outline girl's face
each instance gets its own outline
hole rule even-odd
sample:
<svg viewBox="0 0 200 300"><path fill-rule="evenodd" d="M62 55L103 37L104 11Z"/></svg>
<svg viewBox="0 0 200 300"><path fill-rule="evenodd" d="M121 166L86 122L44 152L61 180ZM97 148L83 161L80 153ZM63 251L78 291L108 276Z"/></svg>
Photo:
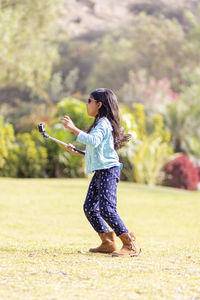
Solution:
<svg viewBox="0 0 200 300"><path fill-rule="evenodd" d="M102 105L102 103L100 102L95 101L92 95L91 94L88 100L87 107L87 112L89 116L95 117L98 113L99 110Z"/></svg>

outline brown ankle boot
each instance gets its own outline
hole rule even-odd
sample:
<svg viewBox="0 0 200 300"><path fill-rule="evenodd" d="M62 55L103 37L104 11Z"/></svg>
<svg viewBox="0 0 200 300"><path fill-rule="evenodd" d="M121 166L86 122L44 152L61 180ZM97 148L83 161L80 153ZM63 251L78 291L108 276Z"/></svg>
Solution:
<svg viewBox="0 0 200 300"><path fill-rule="evenodd" d="M96 248L93 248L89 249L89 251L94 253L98 252L103 253L111 253L117 249L114 238L115 237L115 233L113 232L107 232L105 233L99 233L100 239L101 237L102 242L100 246Z"/></svg>
<svg viewBox="0 0 200 300"><path fill-rule="evenodd" d="M134 234L132 233L123 233L125 234L121 234L119 237L121 240L123 244L122 249L118 251L114 251L112 254L112 256L138 256L140 254L141 250L136 244L135 241L136 239Z"/></svg>

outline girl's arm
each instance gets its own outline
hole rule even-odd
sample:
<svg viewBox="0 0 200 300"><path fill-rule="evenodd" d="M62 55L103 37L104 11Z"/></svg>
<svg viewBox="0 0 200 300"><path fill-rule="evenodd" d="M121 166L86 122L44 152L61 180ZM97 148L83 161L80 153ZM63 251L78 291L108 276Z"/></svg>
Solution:
<svg viewBox="0 0 200 300"><path fill-rule="evenodd" d="M96 128L93 132L88 134L88 133L81 131L80 131L79 135L78 135L76 140L79 142L84 143L84 144L93 146L95 148L99 146L103 139L106 133L105 128L101 127L102 128Z"/></svg>
<svg viewBox="0 0 200 300"><path fill-rule="evenodd" d="M87 145L92 145L90 146L96 147L101 143L105 135L107 130L107 126L104 121L99 122L99 124L98 124L93 132L94 133L87 133L82 131L75 126L72 120L67 115L60 119L63 120L65 128L66 128L72 132L77 136L78 136L77 141L78 141Z"/></svg>
<svg viewBox="0 0 200 300"><path fill-rule="evenodd" d="M103 119L100 119L98 123L92 131L93 132L88 133L81 131L79 133L76 140L79 142L84 143L84 144L93 146L95 148L99 146L109 131L113 129L111 127L110 129L106 121L102 118Z"/></svg>

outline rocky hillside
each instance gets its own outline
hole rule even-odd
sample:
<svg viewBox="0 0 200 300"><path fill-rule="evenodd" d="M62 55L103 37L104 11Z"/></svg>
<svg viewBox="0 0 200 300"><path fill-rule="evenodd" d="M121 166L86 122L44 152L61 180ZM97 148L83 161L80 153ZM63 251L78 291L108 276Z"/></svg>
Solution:
<svg viewBox="0 0 200 300"><path fill-rule="evenodd" d="M68 0L65 4L65 8L67 13L67 17L63 18L61 22L62 28L67 31L70 37L75 37L86 34L90 31L107 31L130 24L134 19L135 15L142 11L146 11L146 13L156 16L163 15L170 19L175 18L184 25L184 10L187 9L195 11L199 3L199 0L156 0L115 0Z"/></svg>

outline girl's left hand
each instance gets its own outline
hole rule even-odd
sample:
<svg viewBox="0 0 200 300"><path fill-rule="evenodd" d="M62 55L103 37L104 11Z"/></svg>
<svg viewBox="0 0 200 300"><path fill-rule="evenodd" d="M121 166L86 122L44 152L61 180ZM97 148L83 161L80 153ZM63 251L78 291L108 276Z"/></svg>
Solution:
<svg viewBox="0 0 200 300"><path fill-rule="evenodd" d="M66 115L60 119L63 121L64 121L64 127L71 131L72 132L74 132L77 136L80 131L74 124L70 117Z"/></svg>

